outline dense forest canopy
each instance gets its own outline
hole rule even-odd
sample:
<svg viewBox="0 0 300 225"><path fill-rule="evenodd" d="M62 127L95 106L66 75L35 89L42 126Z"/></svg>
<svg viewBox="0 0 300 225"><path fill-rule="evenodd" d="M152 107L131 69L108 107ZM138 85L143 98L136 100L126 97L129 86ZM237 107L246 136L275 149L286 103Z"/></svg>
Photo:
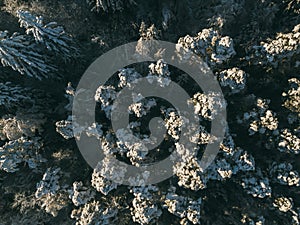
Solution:
<svg viewBox="0 0 300 225"><path fill-rule="evenodd" d="M35 0L0 0L0 218L0 224L142 224L208 224L219 225L238 224L264 225L300 224L300 0L215 0L211 1L193 0ZM165 41L176 44L176 56L186 61L191 60L194 54L203 61L211 73L211 77L221 87L222 93L204 92L190 75L166 62L163 51L157 52L157 61L137 63L121 68L92 93L96 114L94 123L81 125L71 112L76 108L76 98L88 90L79 89L78 85L84 73L96 59L116 47L132 42L137 42L136 51L140 53L155 47L150 44ZM141 78L166 90L173 81L181 86L189 96L188 103L200 123L189 129L185 134L194 147L183 146L180 141L184 128L190 121L177 110L175 106L157 96L145 97L140 93L133 93L133 103L123 112L129 115L128 129L113 130L111 116L118 94L125 88L133 88ZM148 184L149 174L144 173L128 181L136 185L123 185L126 168L115 167L115 159L137 168L169 157L173 152L179 155L182 160L172 164L173 176L158 183ZM218 139L210 133L213 122L220 110L226 110L226 126L218 154L208 168L203 171L199 163L206 146ZM96 139L105 158L92 169L75 142L84 136ZM151 133L164 131L160 145L149 151L132 137L128 130L138 139L152 146ZM161 118L153 131L152 116Z"/></svg>

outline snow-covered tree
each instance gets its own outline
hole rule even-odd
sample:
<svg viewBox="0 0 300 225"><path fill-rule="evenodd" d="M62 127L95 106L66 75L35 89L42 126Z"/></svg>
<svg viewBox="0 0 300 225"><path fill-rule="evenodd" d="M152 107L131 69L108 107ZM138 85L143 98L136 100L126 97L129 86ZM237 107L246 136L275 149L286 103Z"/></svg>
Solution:
<svg viewBox="0 0 300 225"><path fill-rule="evenodd" d="M122 11L126 6L127 5L131 4L135 4L134 0L87 0L87 3L92 6L92 7L91 11L95 11L98 12L102 11L106 12L113 11L113 12L118 11Z"/></svg>
<svg viewBox="0 0 300 225"><path fill-rule="evenodd" d="M28 90L28 87L27 89L17 85L12 85L11 82L8 82L4 83L0 83L0 94L1 92L0 99L0 106L4 106L8 108L12 105L14 105L19 103L22 101L26 100L30 101L30 97L25 94Z"/></svg>
<svg viewBox="0 0 300 225"><path fill-rule="evenodd" d="M26 74L26 75L40 79L43 77L48 77L48 73L55 68L46 64L44 60L44 57L34 50L34 46L30 42L26 36L15 33L9 37L8 31L0 31L0 59L3 66L10 66L13 70L17 71L22 74Z"/></svg>
<svg viewBox="0 0 300 225"><path fill-rule="evenodd" d="M43 18L42 16L33 16L29 11L18 10L17 15L19 19L20 27L24 27L26 30L26 34L32 34L36 42L45 46L47 50L52 51L61 56L65 59L70 59L79 52L73 45L74 44L71 37L65 32L63 26L58 26L56 22L51 22L44 25Z"/></svg>

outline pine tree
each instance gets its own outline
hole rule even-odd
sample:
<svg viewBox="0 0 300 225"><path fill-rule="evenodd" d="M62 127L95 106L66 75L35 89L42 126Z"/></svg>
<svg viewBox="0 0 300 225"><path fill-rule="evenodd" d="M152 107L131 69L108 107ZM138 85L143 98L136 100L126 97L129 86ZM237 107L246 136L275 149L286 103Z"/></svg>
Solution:
<svg viewBox="0 0 300 225"><path fill-rule="evenodd" d="M123 11L126 6L132 4L137 4L133 1L135 0L87 0L87 3L92 6L91 12L92 11L100 12L102 11L107 12L114 11L112 12L119 11Z"/></svg>
<svg viewBox="0 0 300 225"><path fill-rule="evenodd" d="M51 22L44 25L43 17L39 16L33 16L29 11L18 10L17 15L19 19L20 27L24 27L26 30L26 34L32 34L34 38L36 43L41 44L45 46L47 50L52 51L61 56L65 59L69 59L78 53L78 50L72 46L74 44L72 39L64 30L63 26L58 26L56 22Z"/></svg>
<svg viewBox="0 0 300 225"><path fill-rule="evenodd" d="M5 83L0 83L0 91L1 95L0 96L0 106L4 106L8 108L12 105L14 105L26 100L30 101L30 97L25 94L26 93L27 93L29 89L27 88L23 88L20 86L16 85L12 85L11 82L7 82Z"/></svg>
<svg viewBox="0 0 300 225"><path fill-rule="evenodd" d="M8 31L0 31L0 59L3 66L10 66L13 70L17 71L22 74L26 74L26 75L40 79L43 77L48 77L48 73L55 68L46 64L44 60L44 57L37 52L31 42L26 36L15 33L11 36L8 35Z"/></svg>

